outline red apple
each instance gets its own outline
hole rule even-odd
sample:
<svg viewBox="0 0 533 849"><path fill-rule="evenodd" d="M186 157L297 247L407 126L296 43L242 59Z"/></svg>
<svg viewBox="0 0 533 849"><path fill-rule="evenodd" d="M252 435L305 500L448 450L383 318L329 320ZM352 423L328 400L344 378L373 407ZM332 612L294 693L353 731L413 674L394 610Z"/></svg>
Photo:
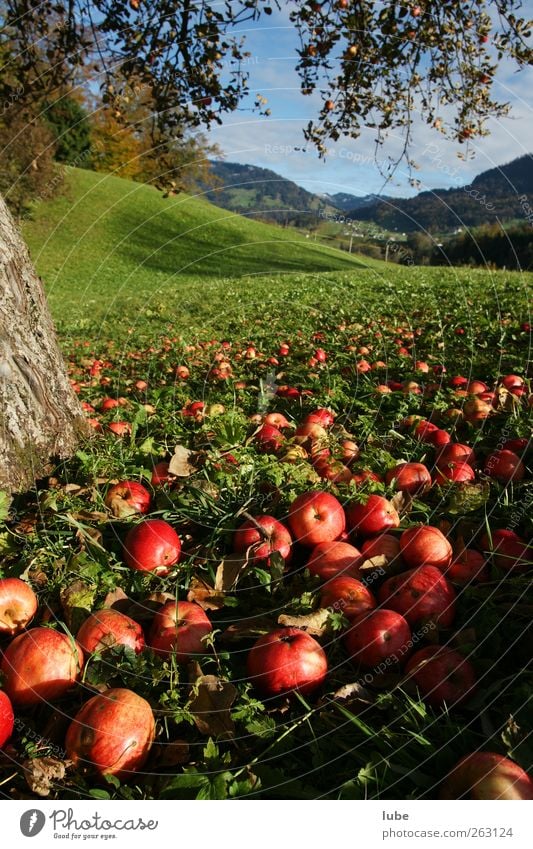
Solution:
<svg viewBox="0 0 533 849"><path fill-rule="evenodd" d="M168 473L169 467L169 463L165 461L161 461L154 465L153 470L151 477L151 482L152 486L160 486L169 483L170 479Z"/></svg>
<svg viewBox="0 0 533 849"><path fill-rule="evenodd" d="M394 483L396 489L411 494L416 494L425 490L431 486L432 482L430 473L426 466L420 463L411 462L399 463L396 467L387 471L385 478L387 485Z"/></svg>
<svg viewBox="0 0 533 849"><path fill-rule="evenodd" d="M233 549L236 553L243 554L249 550L249 563L262 563L269 565L272 552L277 551L282 556L286 563L290 562L292 551L292 539L289 531L283 524L271 516L263 515L246 520L235 533L233 539Z"/></svg>
<svg viewBox="0 0 533 849"><path fill-rule="evenodd" d="M325 480L330 480L337 483L342 482L349 482L352 478L352 473L350 469L341 462L330 457L319 457L313 461L313 466L318 475Z"/></svg>
<svg viewBox="0 0 533 849"><path fill-rule="evenodd" d="M527 542L512 530L502 529L492 531L492 544L487 534L483 537L482 542L484 550L492 550L492 559L498 568L507 571L513 571L520 572L527 571L533 563L533 547L529 546Z"/></svg>
<svg viewBox="0 0 533 849"><path fill-rule="evenodd" d="M415 567L426 565L435 566L443 571L450 565L452 557L452 546L439 529L432 526L418 525L405 530L400 537L400 546L403 559L408 566Z"/></svg>
<svg viewBox="0 0 533 849"><path fill-rule="evenodd" d="M250 680L256 689L265 697L274 697L296 691L305 696L314 692L325 680L327 673L327 660L324 650L314 638L298 628L289 627L277 629L259 638L250 651L247 662L247 670Z"/></svg>
<svg viewBox="0 0 533 849"><path fill-rule="evenodd" d="M0 750L11 737L14 727L14 714L12 705L10 699L4 691L0 690Z"/></svg>
<svg viewBox="0 0 533 849"><path fill-rule="evenodd" d="M505 442L502 446L503 449L511 451L520 456L527 450L531 442L531 439L525 438L515 437L505 441Z"/></svg>
<svg viewBox="0 0 533 849"><path fill-rule="evenodd" d="M124 539L124 560L131 569L150 572L165 577L173 566L178 563L181 551L181 541L175 530L166 521L159 519L148 519L131 528Z"/></svg>
<svg viewBox="0 0 533 849"><path fill-rule="evenodd" d="M362 613L351 622L351 627L346 633L344 639L348 653L351 659L368 668L377 666L381 663L396 663L404 659L411 645L411 630L405 618L394 610L384 609L377 609Z"/></svg>
<svg viewBox="0 0 533 849"><path fill-rule="evenodd" d="M523 479L525 475L525 467L521 459L512 451L505 449L501 449L493 452L487 459L484 466L484 473L504 484L514 481L517 482Z"/></svg>
<svg viewBox="0 0 533 849"><path fill-rule="evenodd" d="M107 649L119 645L123 645L131 649L138 655L144 648L145 642L141 626L125 614L111 608L105 608L91 614L80 627L77 636L77 640L85 655L96 653L101 653Z"/></svg>
<svg viewBox="0 0 533 849"><path fill-rule="evenodd" d="M354 441L349 439L346 439L341 442L341 458L342 462L348 465L355 461L359 458L360 454L360 450L358 446Z"/></svg>
<svg viewBox="0 0 533 849"><path fill-rule="evenodd" d="M369 537L380 533L389 529L398 527L400 523L400 517L391 502L379 495L370 495L365 503L354 502L348 505L346 509L347 526L350 531L362 537Z"/></svg>
<svg viewBox="0 0 533 849"><path fill-rule="evenodd" d="M417 424L413 432L413 435L420 440L424 442L429 441L434 433L440 429L434 423L426 420L420 420Z"/></svg>
<svg viewBox="0 0 533 849"><path fill-rule="evenodd" d="M339 541L331 541L316 545L312 551L306 565L312 575L318 576L324 580L329 580L339 575L346 575L354 578L359 576L358 567L361 561L361 554L357 548L345 542Z"/></svg>
<svg viewBox="0 0 533 849"><path fill-rule="evenodd" d="M453 560L446 572L447 578L453 582L462 586L474 581L477 582L484 582L489 580L490 575L488 566L486 561L482 554L475 550L466 548L461 551Z"/></svg>
<svg viewBox="0 0 533 849"><path fill-rule="evenodd" d="M321 608L332 608L334 612L339 612L350 620L367 610L374 609L377 605L375 598L365 585L355 578L343 575L335 577L328 581L321 592L320 603Z"/></svg>
<svg viewBox="0 0 533 849"><path fill-rule="evenodd" d="M373 537L369 538L363 542L361 550L363 556L363 560L367 560L382 556L386 557L388 564L395 560L400 561L400 547L399 538L391 534L385 532Z"/></svg>
<svg viewBox="0 0 533 849"><path fill-rule="evenodd" d="M465 402L463 408L463 414L466 420L473 423L483 421L491 416L494 412L491 402L476 397Z"/></svg>
<svg viewBox="0 0 533 849"><path fill-rule="evenodd" d="M311 413L305 418L304 422L313 422L321 424L325 428L330 427L334 423L335 415L332 411L326 408L318 408Z"/></svg>
<svg viewBox="0 0 533 849"><path fill-rule="evenodd" d="M444 485L451 483L466 483L475 480L475 473L473 469L468 463L462 462L451 462L444 464L440 463L435 472L435 484Z"/></svg>
<svg viewBox="0 0 533 849"><path fill-rule="evenodd" d="M107 397L101 401L99 409L103 412L116 408L120 406L118 399Z"/></svg>
<svg viewBox="0 0 533 849"><path fill-rule="evenodd" d="M488 386L483 381L477 380L471 380L467 385L467 392L472 395L478 395L484 393L488 390Z"/></svg>
<svg viewBox="0 0 533 849"><path fill-rule="evenodd" d="M178 663L186 663L196 655L204 655L208 651L204 638L212 632L212 625L204 610L197 604L193 602L168 600L157 612L152 624L148 643L155 653L164 657L172 652Z"/></svg>
<svg viewBox="0 0 533 849"><path fill-rule="evenodd" d="M449 463L456 463L463 462L469 464L471 467L475 462L475 455L473 449L469 446L452 442L444 446L438 453L436 464L438 466L445 466Z"/></svg>
<svg viewBox="0 0 533 849"><path fill-rule="evenodd" d="M501 383L506 389L510 390L513 388L520 388L524 386L525 382L523 377L513 374L508 374L501 378Z"/></svg>
<svg viewBox="0 0 533 849"><path fill-rule="evenodd" d="M276 412L267 414L264 418L264 424L272 426L279 430L292 427L292 425L282 413Z"/></svg>
<svg viewBox="0 0 533 849"><path fill-rule="evenodd" d="M67 635L51 628L37 627L18 635L6 648L0 668L4 677L4 688L12 703L17 707L30 707L43 702L54 701L64 695L76 682L83 665L83 656L80 646Z"/></svg>
<svg viewBox="0 0 533 849"><path fill-rule="evenodd" d="M312 422L306 421L297 427L294 435L294 439L296 443L303 446L306 450L310 450L316 443L323 445L327 440L327 432L323 426L317 422Z"/></svg>
<svg viewBox="0 0 533 849"><path fill-rule="evenodd" d="M26 628L36 613L38 605L38 599L31 587L25 582L18 578L1 578L0 583L0 634L8 634L13 636Z"/></svg>
<svg viewBox="0 0 533 849"><path fill-rule="evenodd" d="M533 800L533 782L526 772L513 761L499 754L491 752L475 752L462 758L447 775L442 786L440 794L440 799L503 800Z"/></svg>
<svg viewBox="0 0 533 849"><path fill-rule="evenodd" d="M304 493L297 497L290 507L288 515L288 523L294 538L302 544L311 547L321 543L335 541L345 530L346 522L343 508L339 501L330 493L318 491Z"/></svg>
<svg viewBox="0 0 533 849"><path fill-rule="evenodd" d="M466 700L473 695L476 688L476 676L472 664L457 651L438 645L431 645L417 651L408 662L405 671L410 680L414 681L423 699L431 705L436 706L446 705L450 707Z"/></svg>
<svg viewBox="0 0 533 849"><path fill-rule="evenodd" d="M119 518L124 518L136 513L145 514L149 512L151 497L147 489L137 481L124 480L109 487L105 497L105 505Z"/></svg>
<svg viewBox="0 0 533 849"><path fill-rule="evenodd" d="M285 438L279 429L269 424L264 424L255 435L255 440L258 444L258 449L261 453L276 454L279 450L285 440Z"/></svg>
<svg viewBox="0 0 533 849"><path fill-rule="evenodd" d="M412 626L429 621L434 622L438 627L447 628L452 624L454 618L456 593L450 581L435 566L423 566L392 577L386 580L381 587L378 595L380 603L402 614Z"/></svg>
<svg viewBox="0 0 533 849"><path fill-rule="evenodd" d="M365 469L352 475L352 480L358 485L364 484L367 480L378 482L382 482L382 478L374 472L368 469Z"/></svg>
<svg viewBox="0 0 533 849"><path fill-rule="evenodd" d="M107 426L108 430L112 432L116 436L120 437L125 436L131 434L132 429L131 424L125 421L116 421L108 424Z"/></svg>
<svg viewBox="0 0 533 849"><path fill-rule="evenodd" d="M447 431L442 429L438 429L431 434L426 441L433 446L438 450L440 450L451 443L451 436Z"/></svg>
<svg viewBox="0 0 533 849"><path fill-rule="evenodd" d="M131 690L120 688L112 688L102 693L94 696L83 705L68 728L65 745L68 758L78 767L89 766L101 776L115 776L122 780L132 777L131 774L142 768L147 758L155 736L155 722L153 713L149 703Z"/></svg>

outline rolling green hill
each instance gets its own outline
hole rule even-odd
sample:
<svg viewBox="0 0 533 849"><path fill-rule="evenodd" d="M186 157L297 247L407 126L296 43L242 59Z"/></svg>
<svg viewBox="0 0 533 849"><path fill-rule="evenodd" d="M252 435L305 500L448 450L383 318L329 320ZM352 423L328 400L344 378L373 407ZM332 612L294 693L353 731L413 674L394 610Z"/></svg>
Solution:
<svg viewBox="0 0 533 849"><path fill-rule="evenodd" d="M186 316L188 307L208 297L211 283L238 278L251 277L250 285L256 285L255 280L282 274L318 274L375 267L380 264L317 245L294 231L245 219L200 199L184 195L166 199L154 188L107 175L71 168L67 171L65 192L53 200L37 204L31 219L23 223L23 232L39 272L45 283L54 315L60 326L78 319L82 327L139 310L171 318L173 309Z"/></svg>

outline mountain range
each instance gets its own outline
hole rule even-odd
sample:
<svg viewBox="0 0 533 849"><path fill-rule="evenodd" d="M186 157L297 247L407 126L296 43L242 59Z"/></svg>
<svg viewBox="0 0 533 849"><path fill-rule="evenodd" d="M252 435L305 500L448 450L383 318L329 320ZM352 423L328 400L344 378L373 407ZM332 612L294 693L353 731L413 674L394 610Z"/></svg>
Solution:
<svg viewBox="0 0 533 849"><path fill-rule="evenodd" d="M503 221L528 219L526 212L533 203L533 155L527 154L507 164L482 172L468 185L450 189L436 189L422 192L411 198L369 195L359 197L348 193L318 195L310 192L271 170L250 165L215 160L210 164L216 185L201 186L208 200L217 205L246 216L269 220L287 226L307 227L317 223L320 213L332 220L339 213L359 221L373 222L385 229L405 232L426 231L434 233L452 233L462 228Z"/></svg>
<svg viewBox="0 0 533 849"><path fill-rule="evenodd" d="M371 221L388 230L414 231L421 230L436 233L447 233L456 231L462 228L526 218L526 210L531 204L533 197L533 155L527 154L507 164L482 172L468 185L456 188L425 191L412 198L380 198L364 205L354 205L348 214L352 217L365 221Z"/></svg>

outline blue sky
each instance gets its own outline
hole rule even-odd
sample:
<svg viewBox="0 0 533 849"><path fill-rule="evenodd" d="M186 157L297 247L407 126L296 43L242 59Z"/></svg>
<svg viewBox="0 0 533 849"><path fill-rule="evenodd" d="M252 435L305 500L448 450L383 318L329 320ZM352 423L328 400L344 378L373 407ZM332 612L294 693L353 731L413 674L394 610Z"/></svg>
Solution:
<svg viewBox="0 0 533 849"><path fill-rule="evenodd" d="M330 146L330 154L326 162L318 160L316 152L310 148L307 153L294 151L294 147L303 146L302 127L319 112L320 96L303 97L300 93L299 78L295 71L297 38L288 18L288 4L283 10L241 28L252 56L247 64L252 94L259 93L267 98L272 113L271 117L260 117L249 109L254 98L240 110L226 118L223 125L214 129L209 137L224 151L226 160L257 165L271 169L314 192L332 194L342 190L359 196L378 191L395 196L409 196L418 192L410 186L406 167L399 168L393 181L385 185L374 160L375 131L365 130L358 140L343 139ZM476 174L533 151L533 114L531 94L533 90L533 67L519 72L509 63L500 68L494 90L497 98L512 103L512 112L508 118L490 120L491 135L471 143L472 158L465 162L456 155L464 151L464 145L446 141L438 132L421 123L415 128L412 155L420 167L415 176L421 183L421 189L444 188L468 184ZM392 135L380 155L394 154L400 147L400 137Z"/></svg>

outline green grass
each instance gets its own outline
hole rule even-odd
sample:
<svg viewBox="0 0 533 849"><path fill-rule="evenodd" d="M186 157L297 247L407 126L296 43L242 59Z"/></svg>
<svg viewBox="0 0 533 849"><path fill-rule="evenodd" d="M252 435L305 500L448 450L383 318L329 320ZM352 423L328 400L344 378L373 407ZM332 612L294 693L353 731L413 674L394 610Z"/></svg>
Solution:
<svg viewBox="0 0 533 849"><path fill-rule="evenodd" d="M263 701L247 680L246 655L259 633L277 627L279 615L307 615L320 606L321 580L307 571L308 550L298 544L283 579L279 569L250 564L218 597L219 609L208 610L216 629L214 649L201 659L201 669L236 688L231 711L220 712L236 728L232 740L216 726L202 727L190 688L190 670L145 653L137 657L118 647L88 659L83 682L59 703L21 713L11 742L19 762L63 751L65 732L57 711L71 717L102 683L131 688L148 700L156 713L158 740L144 773L128 781L106 783L72 766L50 792L54 798L282 798L405 799L436 798L445 773L464 755L479 748L512 756L525 770L532 766L531 580L526 571L504 571L486 549L486 529L512 528L526 540L533 540L533 452L524 453L525 477L506 486L482 473L487 456L510 438L531 436L533 409L525 399L508 399L480 425L447 416L464 403L448 378L460 374L495 384L502 373L529 374L531 275L464 269L407 268L359 261L305 242L289 232L229 215L204 202L183 197L166 201L152 189L109 177L72 170L67 195L39 206L24 231L48 290L73 380L103 430L57 470L48 488L0 504L0 576L25 576L38 593L41 609L35 621L73 630L117 588L127 597L127 612L150 629L149 594L164 590L184 600L198 578L213 588L220 565L232 551L233 532L245 515L272 514L283 522L295 497L310 489L328 489L344 504L364 500L371 491L393 498L395 485L377 481L336 483L318 476L310 456L292 464L258 450L250 415L267 409L280 411L296 424L317 407L330 406L338 416L325 441L336 458L347 435L358 443L361 453L351 471L381 475L405 459L433 466L436 453L405 426L407 416L429 417L459 442L473 446L479 462L473 487L435 486L417 496L401 515L401 529L420 522L442 528L453 545L475 547L489 558L490 581L457 588L456 620L438 638L460 650L473 663L480 687L472 700L454 708L430 706L404 678L400 663L371 673L348 656L340 631L349 626L336 612L320 640L328 656L329 678L318 693L281 702ZM123 479L142 481L152 494L151 516L168 519L183 540L182 560L167 578L133 571L124 564L122 542L136 517L124 518L104 506L108 481ZM153 463L170 456L177 444L193 449L196 469L173 489L150 485ZM0 765L0 784L5 794L29 797L23 771L6 758ZM162 750L176 742L190 746L184 762L162 762ZM232 367L227 381L213 372L222 348L214 339L231 341L223 350ZM296 401L268 395L274 382L300 388ZM114 419L129 422L132 434L117 440L107 427ZM191 400L205 401L205 419L182 414ZM274 370L271 362L282 340L290 340L290 354ZM120 407L101 413L103 395L120 399ZM376 383L401 381L389 395L376 393ZM326 364L309 363L318 345L327 351ZM362 374L355 366L362 355L377 368ZM190 367L189 380L174 379L178 364ZM414 379L424 392L402 391ZM258 348L255 359L245 355L251 340ZM287 430L283 449L292 447L293 431ZM382 583L379 575L369 579L372 592ZM429 364L429 373L416 371L420 359Z"/></svg>
<svg viewBox="0 0 533 849"><path fill-rule="evenodd" d="M166 199L154 188L107 175L76 169L68 169L64 194L52 201L38 204L30 220L24 223L23 232L39 271L46 283L51 306L61 326L67 325L84 315L97 322L126 308L135 316L141 308L163 313L170 309L186 319L189 314L188 306L205 299L206 284L214 278L270 277L286 273L321 273L356 270L380 264L317 245L294 231L243 218L216 207L203 199L182 195ZM246 285L253 286L251 278Z"/></svg>

